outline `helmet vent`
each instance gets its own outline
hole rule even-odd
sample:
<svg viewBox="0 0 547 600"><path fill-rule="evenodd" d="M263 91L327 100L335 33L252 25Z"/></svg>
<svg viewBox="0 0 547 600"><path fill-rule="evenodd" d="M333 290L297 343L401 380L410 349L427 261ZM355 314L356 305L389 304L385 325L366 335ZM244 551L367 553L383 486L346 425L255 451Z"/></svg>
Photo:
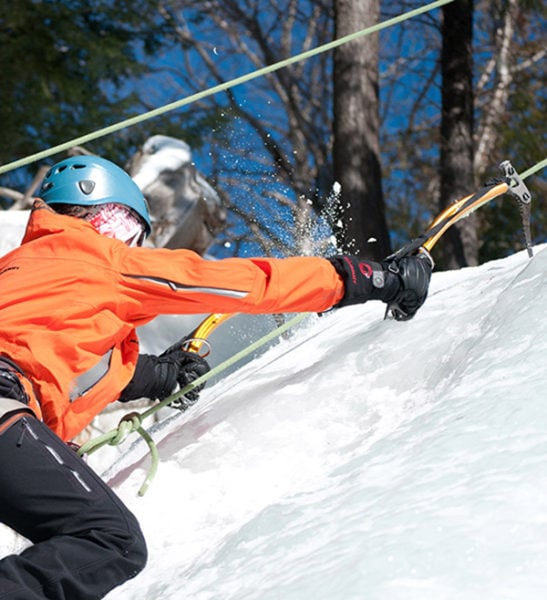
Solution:
<svg viewBox="0 0 547 600"><path fill-rule="evenodd" d="M92 193L95 187L95 182L91 180L82 180L78 182L78 185L81 191L86 195L88 195Z"/></svg>

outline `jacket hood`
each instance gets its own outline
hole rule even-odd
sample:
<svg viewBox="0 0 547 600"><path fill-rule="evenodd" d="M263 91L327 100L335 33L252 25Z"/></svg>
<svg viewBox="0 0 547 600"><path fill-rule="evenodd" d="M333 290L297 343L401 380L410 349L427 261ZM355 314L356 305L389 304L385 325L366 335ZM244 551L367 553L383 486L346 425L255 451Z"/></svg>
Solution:
<svg viewBox="0 0 547 600"><path fill-rule="evenodd" d="M41 199L37 197L34 201L29 218L21 244L30 242L43 236L68 230L79 230L86 231L90 230L98 234L92 225L83 220L76 217L60 214L56 212Z"/></svg>

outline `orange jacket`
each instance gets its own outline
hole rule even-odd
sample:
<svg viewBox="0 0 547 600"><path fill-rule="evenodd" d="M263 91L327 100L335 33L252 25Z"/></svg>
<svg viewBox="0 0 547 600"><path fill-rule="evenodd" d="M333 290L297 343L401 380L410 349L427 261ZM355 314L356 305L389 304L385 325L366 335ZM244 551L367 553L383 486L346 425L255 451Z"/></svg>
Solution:
<svg viewBox="0 0 547 600"><path fill-rule="evenodd" d="M329 261L317 257L230 259L209 261L190 251L148 248L129 248L122 243L99 234L85 221L56 213L38 198L34 204L21 246L0 258L0 354L11 359L23 370L33 389L32 409L64 440L72 439L109 403L116 400L132 377L139 350L135 328L162 314L242 313L276 313L326 310L338 302L343 294L343 284Z"/></svg>

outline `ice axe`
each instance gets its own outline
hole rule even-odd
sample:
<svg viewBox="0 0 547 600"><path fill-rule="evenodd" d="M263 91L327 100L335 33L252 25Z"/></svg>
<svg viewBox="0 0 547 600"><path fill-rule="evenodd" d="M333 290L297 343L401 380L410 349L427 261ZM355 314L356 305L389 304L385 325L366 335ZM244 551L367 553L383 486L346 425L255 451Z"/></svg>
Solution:
<svg viewBox="0 0 547 600"><path fill-rule="evenodd" d="M454 202L447 207L435 218L426 231L391 255L386 260L396 260L417 253L422 249L429 253L436 243L451 226L480 207L503 194L508 193L517 199L523 224L526 248L530 257L533 255L531 242L530 219L531 193L508 160L502 162L499 166L505 177L488 182L479 192L465 197Z"/></svg>

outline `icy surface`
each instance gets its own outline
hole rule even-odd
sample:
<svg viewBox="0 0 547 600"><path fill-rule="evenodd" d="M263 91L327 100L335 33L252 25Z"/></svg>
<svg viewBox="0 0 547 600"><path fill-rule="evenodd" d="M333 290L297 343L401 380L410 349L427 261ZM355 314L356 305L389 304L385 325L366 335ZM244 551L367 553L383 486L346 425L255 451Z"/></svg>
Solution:
<svg viewBox="0 0 547 600"><path fill-rule="evenodd" d="M136 497L149 465L144 444L128 442L114 465L102 450L89 458L140 519L149 545L150 562L143 573L106 597L110 600L237 600L405 600L544 599L547 595L547 246L537 247L532 261L523 253L474 268L434 274L429 300L414 320L403 324L383 319L383 307L377 303L344 309L321 318L311 317L294 335L203 392L201 401L187 413L152 427L162 457L158 473L145 497ZM20 549L26 543L4 528L0 533L0 555ZM156 342L164 337L158 326Z"/></svg>

